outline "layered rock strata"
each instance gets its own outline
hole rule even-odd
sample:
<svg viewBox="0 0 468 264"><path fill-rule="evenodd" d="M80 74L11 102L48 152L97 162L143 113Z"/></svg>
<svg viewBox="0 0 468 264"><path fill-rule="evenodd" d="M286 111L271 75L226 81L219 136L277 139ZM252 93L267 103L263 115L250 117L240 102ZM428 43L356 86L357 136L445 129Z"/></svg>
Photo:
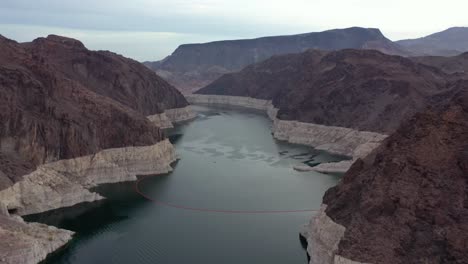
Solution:
<svg viewBox="0 0 468 264"><path fill-rule="evenodd" d="M189 106L185 106L187 107L168 109L163 112L165 113L147 116L148 119L154 124L159 127L163 129L170 128L174 127L174 123L177 123L187 121L195 118L196 117L196 113L192 111L191 107Z"/></svg>
<svg viewBox="0 0 468 264"><path fill-rule="evenodd" d="M71 239L73 232L37 223L26 223L19 217L8 217L0 215L0 237L2 238L0 241L0 263L5 264L35 264L43 260L50 253L58 249L67 243Z"/></svg>
<svg viewBox="0 0 468 264"><path fill-rule="evenodd" d="M167 139L151 146L118 148L104 150L95 154L66 160L62 160L41 165L33 172L24 176L23 180L4 190L0 191L0 203L11 212L20 215L32 214L63 207L71 206L83 202L90 202L103 198L98 194L90 191L89 188L105 183L111 183L136 180L137 175L161 174L170 172L173 168L169 165L177 159L173 146Z"/></svg>
<svg viewBox="0 0 468 264"><path fill-rule="evenodd" d="M387 136L379 133L364 131L360 131L348 128L320 125L295 121L281 120L276 117L278 110L273 105L271 101L246 97L236 96L190 94L192 95L186 95L186 99L193 104L225 105L242 107L265 111L273 122L272 130L273 135L276 139L309 146L322 150L336 154L344 155L352 157L353 161L345 161L337 163L327 163L319 165L315 170L331 173L334 172L345 172L351 165L354 160L364 157L379 145Z"/></svg>

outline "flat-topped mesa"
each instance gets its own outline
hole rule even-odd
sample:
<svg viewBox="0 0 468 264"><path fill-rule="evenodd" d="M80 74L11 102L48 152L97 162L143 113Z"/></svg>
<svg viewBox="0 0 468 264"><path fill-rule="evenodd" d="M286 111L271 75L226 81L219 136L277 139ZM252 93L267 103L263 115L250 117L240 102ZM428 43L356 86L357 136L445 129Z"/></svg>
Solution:
<svg viewBox="0 0 468 264"><path fill-rule="evenodd" d="M468 263L466 244L468 240L468 210L466 206L466 195L468 167L467 145L468 137L468 84L466 80L460 88L461 92L455 93L452 99L422 113L401 124L400 128L393 134L370 156L355 163L335 188L331 188L324 196L322 210L312 220L302 233L309 240L308 251L312 263L389 263Z"/></svg>
<svg viewBox="0 0 468 264"><path fill-rule="evenodd" d="M224 74L240 70L250 64L257 63L276 55L299 53L309 49L338 50L347 48L362 49L374 49L391 54L406 55L408 54L396 44L386 38L378 29L353 27L344 29L338 29L294 35L265 37L253 39L230 40L196 44L187 44L179 46L171 55L158 62L145 62L147 66L155 71L184 93L191 93L215 80Z"/></svg>

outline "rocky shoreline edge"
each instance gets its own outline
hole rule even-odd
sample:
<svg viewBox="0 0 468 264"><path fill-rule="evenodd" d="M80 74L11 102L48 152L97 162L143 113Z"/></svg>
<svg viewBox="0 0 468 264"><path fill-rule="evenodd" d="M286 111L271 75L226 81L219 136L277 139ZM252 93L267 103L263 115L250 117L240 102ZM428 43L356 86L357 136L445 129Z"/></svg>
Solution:
<svg viewBox="0 0 468 264"><path fill-rule="evenodd" d="M85 202L93 202L104 198L89 189L102 184L137 180L137 175L143 175L164 174L172 171L171 163L175 162L178 158L175 149L167 138L151 146L129 147L106 149L94 154L71 159L55 161L38 166L36 170L24 176L22 180L7 188L0 191L0 236L10 238L0 242L0 264L22 263L27 264L35 264L45 259L47 255L66 245L72 238L74 232L37 223L27 223L20 217L24 215L33 214L70 206ZM172 128L174 123L195 119L196 115L188 106L183 108L167 109L164 113L147 117L154 124L164 128Z"/></svg>
<svg viewBox="0 0 468 264"><path fill-rule="evenodd" d="M347 156L352 158L352 160L330 163L324 163L309 169L324 173L342 173L346 172L355 160L366 156L377 147L388 135L365 131L360 131L343 127L327 126L309 123L295 121L283 120L276 118L278 109L274 107L271 101L247 97L235 96L212 95L187 94L185 96L188 102L192 104L217 105L234 106L264 111L273 122L272 131L274 138L292 143L309 146L335 154ZM301 167L302 171L306 169Z"/></svg>

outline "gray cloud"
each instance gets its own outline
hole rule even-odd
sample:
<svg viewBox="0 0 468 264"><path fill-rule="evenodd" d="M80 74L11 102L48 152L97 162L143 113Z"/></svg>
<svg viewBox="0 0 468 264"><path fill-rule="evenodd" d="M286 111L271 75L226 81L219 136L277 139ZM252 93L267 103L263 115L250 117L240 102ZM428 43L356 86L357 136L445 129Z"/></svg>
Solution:
<svg viewBox="0 0 468 264"><path fill-rule="evenodd" d="M161 58L170 53L180 43L217 40L221 38L247 38L261 36L299 33L354 26L378 27L392 39L418 37L453 26L463 26L468 24L465 12L468 6L465 0L448 0L435 4L430 1L416 0L393 0L389 5L388 1L372 0L194 0L98 0L69 1L63 0L1 0L0 5L0 33L21 41L26 41L47 33L60 32L83 37L90 47L98 49L111 49L140 60ZM168 39L164 32L174 33L173 37ZM133 32L133 40L127 38Z"/></svg>

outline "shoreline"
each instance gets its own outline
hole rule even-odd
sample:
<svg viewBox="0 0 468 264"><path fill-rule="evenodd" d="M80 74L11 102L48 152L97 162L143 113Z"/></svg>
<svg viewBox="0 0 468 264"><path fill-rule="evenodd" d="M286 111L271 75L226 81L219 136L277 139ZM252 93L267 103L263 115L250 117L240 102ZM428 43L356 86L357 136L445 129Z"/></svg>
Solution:
<svg viewBox="0 0 468 264"><path fill-rule="evenodd" d="M227 106L234 106L264 111L273 122L272 130L273 138L291 143L309 146L319 150L326 151L330 153L351 157L351 160L331 163L323 163L309 169L324 173L343 173L347 171L355 160L366 156L379 146L382 141L388 136L380 133L365 131L360 131L343 127L321 125L296 121L283 120L276 118L278 109L274 107L271 101L247 97L216 95L205 95L191 94L186 96L187 101L192 104Z"/></svg>
<svg viewBox="0 0 468 264"><path fill-rule="evenodd" d="M22 180L15 183L11 186L0 191L0 263L11 264L19 263L32 264L38 263L46 258L50 254L63 247L73 238L74 232L39 223L25 222L21 216L39 213L55 209L67 207L86 202L94 202L105 198L89 189L101 184L134 181L141 175L164 174L173 170L171 164L178 159L175 149L167 138L153 145L137 147L126 147L102 150L93 154L65 160L60 160L40 165L32 172L24 176ZM169 109L161 114L147 117L154 125L165 125L169 127L159 127L162 129L171 127L176 123L194 119L197 115L188 107ZM156 116L154 121L150 118Z"/></svg>
<svg viewBox="0 0 468 264"><path fill-rule="evenodd" d="M322 163L315 167L295 166L294 169L302 171L314 170L323 173L345 173L358 158L364 158L380 145L383 140L389 136L373 132L360 131L342 127L328 126L292 121L281 120L276 117L278 110L270 101L245 97L209 95L193 95L185 95L189 102L195 104L236 106L265 111L273 123L272 131L274 138L292 143L305 145L333 153L352 157L352 159L333 163ZM338 245L344 235L346 228L333 221L326 213L326 205L322 203L320 211L313 215L308 224L304 225L300 233L301 240L307 242L307 254L310 259L310 264L370 264L351 260L337 254Z"/></svg>

